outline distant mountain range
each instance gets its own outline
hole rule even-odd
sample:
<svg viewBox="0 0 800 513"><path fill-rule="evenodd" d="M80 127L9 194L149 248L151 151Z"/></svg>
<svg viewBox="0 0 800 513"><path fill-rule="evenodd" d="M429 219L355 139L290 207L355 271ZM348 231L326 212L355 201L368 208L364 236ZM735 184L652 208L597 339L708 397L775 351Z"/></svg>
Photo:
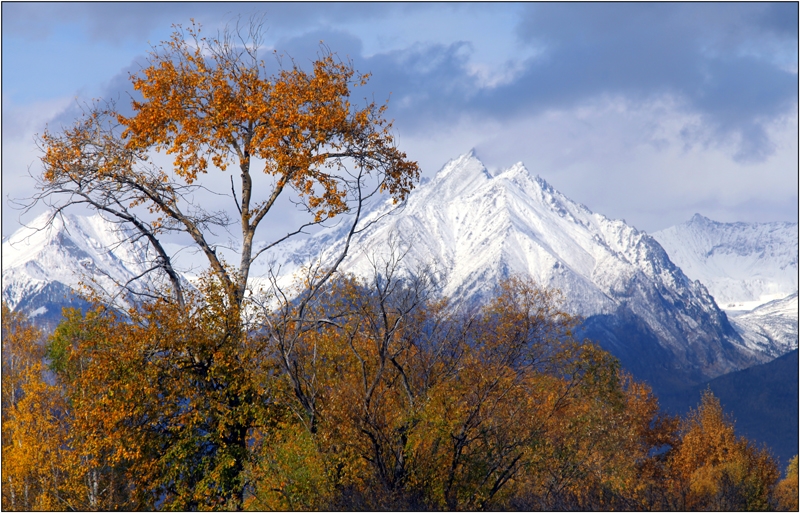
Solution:
<svg viewBox="0 0 800 513"><path fill-rule="evenodd" d="M699 280L705 285L720 307L727 311L750 310L770 301L784 298L798 291L798 224L785 222L759 223L722 223L713 221L696 213L688 222L653 233L653 237L664 247L673 262L679 266L691 279Z"/></svg>
<svg viewBox="0 0 800 513"><path fill-rule="evenodd" d="M622 222L604 217L567 198L520 163L508 169L490 172L472 152L447 163L434 178L421 183L398 212L390 201L371 205L340 269L362 275L371 275L375 263L402 256L401 264L408 273L427 266L440 278L441 292L457 302L472 303L491 297L499 279L514 274L529 276L542 285L562 290L567 310L585 317L581 334L598 341L639 378L649 381L657 393L695 384L770 360L797 347L797 236L782 224L776 229L737 223L718 229L718 224L696 215L686 229L659 232L671 249L666 252L657 239ZM44 229L23 228L3 242L3 301L44 323L56 323L63 304L80 304L72 292L82 279L108 291L142 274L154 257L143 243L128 244L131 233L97 215L87 217L66 214ZM726 254L748 259L748 269L762 277L758 301L792 288L782 269L794 267L794 295L735 318L725 315L703 283L687 276L671 257L672 252L690 259L693 270L713 284L714 258L691 257L700 251L715 255L699 242L713 239L698 226L710 226L726 234ZM344 227L332 227L303 240L296 240L265 257L287 279L304 264L329 261L343 246ZM691 252L679 245L691 233ZM47 214L31 223L33 228L43 225ZM730 280L722 290L735 290ZM762 248L762 256L747 257Z"/></svg>
<svg viewBox="0 0 800 513"><path fill-rule="evenodd" d="M699 280L705 285L720 307L725 310L733 325L749 346L776 357L798 346L798 224L785 222L761 223L722 223L713 221L697 213L690 221L654 233L653 237L666 249L671 259L692 279Z"/></svg>
<svg viewBox="0 0 800 513"><path fill-rule="evenodd" d="M89 290L104 291L112 296L124 285L139 291L158 280L157 275L146 272L155 256L142 241L134 241L134 233L125 227L108 221L98 214L87 216L66 214L55 216L49 225L52 212L45 212L10 236L2 245L2 299L10 308L23 312L42 326L52 328L61 320L61 309L66 306L84 307L86 304L75 292Z"/></svg>

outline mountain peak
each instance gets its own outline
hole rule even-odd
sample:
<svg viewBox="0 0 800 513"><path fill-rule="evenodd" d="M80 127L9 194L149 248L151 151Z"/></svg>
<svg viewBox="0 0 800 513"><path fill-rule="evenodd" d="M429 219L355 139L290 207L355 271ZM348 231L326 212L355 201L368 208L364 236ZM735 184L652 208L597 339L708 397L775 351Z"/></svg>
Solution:
<svg viewBox="0 0 800 513"><path fill-rule="evenodd" d="M653 235L668 253L670 258L692 279L701 281L709 290L719 304L728 310L750 309L769 301L782 298L797 290L797 247L798 235L796 223L725 223L714 221L700 214L695 214L690 221L657 231Z"/></svg>
<svg viewBox="0 0 800 513"><path fill-rule="evenodd" d="M471 151L455 159L451 160L444 165L436 175L430 184L430 188L435 190L446 197L454 197L462 194L468 190L478 187L483 183L492 178L485 166L476 156L473 149Z"/></svg>
<svg viewBox="0 0 800 513"><path fill-rule="evenodd" d="M400 274L429 267L436 275L443 295L458 303L491 298L499 281L510 275L527 276L542 286L562 291L566 310L586 317L586 337L598 339L626 364L665 383L703 380L761 359L760 348L742 347L742 341L701 283L690 281L652 238L621 221L611 220L573 201L520 163L491 173L472 150L448 162L431 181L419 185L410 195L403 209L396 209L389 201L372 207L370 221L383 217L380 223L366 222L354 236L340 271L371 277L380 261L403 259ZM131 235L99 216L72 219L64 217L68 232L57 224L47 237L44 230L35 233L44 243L38 251L29 244L17 266L3 260L3 299L12 304L39 308L27 297L54 296L45 288L56 282L63 289L76 288L81 272L97 278L107 290L142 273L151 259L146 246L128 244ZM323 265L342 254L346 240L341 226L333 226L262 257L281 273L280 284L290 285L292 273L312 260Z"/></svg>
<svg viewBox="0 0 800 513"><path fill-rule="evenodd" d="M455 173L461 175L467 173L467 174L476 173L486 173L488 174L484 165L480 159L476 155L473 149L457 158L449 160L436 174L436 178L442 178Z"/></svg>
<svg viewBox="0 0 800 513"><path fill-rule="evenodd" d="M704 216L696 212L689 221L689 224L693 224L706 225L716 224L716 222L707 217Z"/></svg>
<svg viewBox="0 0 800 513"><path fill-rule="evenodd" d="M341 270L368 277L375 271L374 261L398 257L390 252L403 253L402 267L409 272L430 266L440 278L440 293L453 301L470 303L492 297L496 284L509 275L528 276L542 286L562 291L566 311L593 319L594 333L608 344L628 352L621 355L622 360L644 371L640 360L644 357L671 361L674 367L657 379L670 380L672 375L693 380L705 379L758 359L742 348L740 339L701 284L689 281L654 239L621 221L608 219L563 195L540 176L535 176L521 163L490 173L472 151L448 162L431 182L420 186L412 192L404 210L364 229L352 241L352 250L342 262ZM289 256L276 255L276 261L288 271L303 265L304 254L323 262L336 257L344 244L321 232ZM707 346L714 349L696 353L692 348ZM638 343L648 348L643 354L634 349ZM638 337L636 344L627 341L632 336Z"/></svg>

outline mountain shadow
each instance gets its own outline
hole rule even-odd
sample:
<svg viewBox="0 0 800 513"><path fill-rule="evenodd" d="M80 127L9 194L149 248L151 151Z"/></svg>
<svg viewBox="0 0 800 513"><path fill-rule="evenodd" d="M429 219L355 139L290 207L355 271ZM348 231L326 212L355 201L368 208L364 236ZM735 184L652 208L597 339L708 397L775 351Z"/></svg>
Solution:
<svg viewBox="0 0 800 513"><path fill-rule="evenodd" d="M722 406L735 420L736 433L760 444L764 443L779 460L779 468L784 472L790 458L798 453L799 416L798 363L798 350L796 349L772 361L721 376L701 384L669 392L665 391L658 393L661 407L669 413L684 415L692 408L696 408L704 390L709 389L718 397Z"/></svg>
<svg viewBox="0 0 800 513"><path fill-rule="evenodd" d="M51 333L63 319L62 309L69 307L85 311L90 307L89 303L85 300L70 287L58 281L54 281L45 285L42 289L31 295L27 296L16 306L15 310L24 313L35 325L46 333Z"/></svg>

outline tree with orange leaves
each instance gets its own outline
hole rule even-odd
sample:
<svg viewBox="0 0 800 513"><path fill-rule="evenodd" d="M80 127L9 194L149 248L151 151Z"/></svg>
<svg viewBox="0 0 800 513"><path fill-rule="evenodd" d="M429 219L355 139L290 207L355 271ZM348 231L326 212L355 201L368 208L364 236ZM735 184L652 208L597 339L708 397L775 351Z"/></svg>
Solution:
<svg viewBox="0 0 800 513"><path fill-rule="evenodd" d="M69 443L71 452L81 459L104 502L84 503L77 509L152 509L158 503L164 508L184 510L231 508L242 508L246 483L243 473L253 447L256 432L267 432L280 418L280 402L273 397L280 384L259 340L243 329L237 310L226 304L224 291L215 280L201 281L197 290L187 290L184 306L159 300L132 307L123 315L99 305L84 314L73 309L48 341L48 354L59 383L69 402Z"/></svg>
<svg viewBox="0 0 800 513"><path fill-rule="evenodd" d="M232 305L242 305L253 262L271 247L335 216L349 217L350 236L357 229L365 200L386 191L397 201L403 200L419 177L418 165L395 147L390 123L383 118L387 106L368 101L360 108L351 101L351 88L365 85L370 75L357 73L350 62L343 61L324 47L309 71L294 64L270 76L259 56L260 26L252 21L248 32L227 30L216 38L205 38L194 21L188 29L177 26L171 38L152 50L146 67L130 79L143 99L132 102L133 116L121 115L113 105L94 105L74 126L59 133L44 132L40 141L44 171L37 200L48 200L56 207L54 215L71 205L84 204L131 228L152 247L155 257L149 270L165 274L175 300L181 304L185 287L163 242L165 233L185 232L205 257ZM292 200L309 216L297 226L287 227L285 235L259 246L256 237L259 227L273 216L278 198L293 192ZM225 172L231 165L239 169L238 193L231 175L231 209L208 210L195 199L205 188L203 177L211 172ZM227 264L214 237L214 227L238 232L233 244L239 263ZM310 285L310 289L328 279L349 248L346 243L336 263ZM152 161L158 152L174 156L171 169L164 169ZM261 172L271 179L267 186L257 181Z"/></svg>
<svg viewBox="0 0 800 513"><path fill-rule="evenodd" d="M775 494L775 501L778 510L785 511L798 511L798 457L796 454L790 461L788 465L785 478L780 481L776 487Z"/></svg>
<svg viewBox="0 0 800 513"><path fill-rule="evenodd" d="M51 409L60 399L58 391L42 381L44 349L41 343L41 333L27 322L21 314L12 312L2 303L2 508L8 510L64 509L58 498L59 483L64 477L60 447L65 435L58 420Z"/></svg>
<svg viewBox="0 0 800 513"><path fill-rule="evenodd" d="M265 400L256 392L271 388L259 379L274 380L281 368L250 376L266 362L280 362L291 376L291 346L278 344L278 358L271 360L276 348L249 344L255 331L286 332L303 325L303 305L312 300L347 254L350 238L360 226L365 202L383 192L402 202L419 177L418 165L396 148L384 106L368 100L360 106L350 98L352 89L366 85L368 78L324 47L308 70L293 63L272 75L259 55L261 25L253 21L247 31L229 29L214 38L204 37L194 21L189 28L177 27L171 38L153 49L145 67L130 79L142 98L131 103L131 116L118 111L113 103L92 105L74 125L59 132L45 131L40 140L44 170L35 200L52 203L55 216L73 205L84 205L133 230L133 237L149 244L151 260L145 273L160 273L168 287L135 288L126 283L101 302L124 296L128 301L83 317L74 314L51 341L55 365L74 407L81 411L73 427L75 437L84 432L86 443L73 438L97 468L124 468L148 479L138 481L137 493L159 493L177 507L242 507L248 442ZM350 233L334 264L308 278L299 299L291 298L292 308L299 306L300 317L263 325L267 315L255 320L248 305L248 282L254 262L271 248L335 217L346 221ZM187 234L208 262L208 272L199 292L182 278L164 240L173 233ZM199 198L210 190L209 173L223 173L235 167L239 186L231 175L230 208L213 209ZM293 227L275 216L279 198L287 196L307 217ZM271 221L286 233L264 243L257 238ZM159 154L171 156L172 166L161 167ZM220 241L216 230L226 230L232 239ZM132 496L133 504L153 498ZM99 432L120 434L98 439ZM130 447L144 433L152 434ZM217 309L211 317L198 314Z"/></svg>
<svg viewBox="0 0 800 513"><path fill-rule="evenodd" d="M261 446L252 468L254 496L250 506L260 509L346 509L392 510L439 509L635 509L648 507L650 453L664 445L670 428L659 419L656 401L647 387L619 374L617 361L594 345L573 339L576 319L561 310L559 294L522 279L510 279L498 284L498 297L467 315L443 301L429 298L430 284L423 274L401 277L394 260L376 267L370 280L347 277L334 281L310 308L321 322L307 327L293 342L292 381L300 384L286 405L303 421L305 429L289 424L270 434L270 442Z"/></svg>
<svg viewBox="0 0 800 513"><path fill-rule="evenodd" d="M668 459L673 478L672 503L667 505L667 509L728 511L745 510L766 510L772 507L771 500L780 475L776 463L765 447L760 449L746 439L735 435L733 421L724 412L719 401L710 391L706 390L697 409L690 412L682 423L680 441Z"/></svg>

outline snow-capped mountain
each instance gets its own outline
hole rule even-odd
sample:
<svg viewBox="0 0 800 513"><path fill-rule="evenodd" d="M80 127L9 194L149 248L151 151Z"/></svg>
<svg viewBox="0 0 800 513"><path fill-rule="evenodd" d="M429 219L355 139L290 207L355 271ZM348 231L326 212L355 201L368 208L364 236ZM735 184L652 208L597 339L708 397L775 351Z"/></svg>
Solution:
<svg viewBox="0 0 800 513"><path fill-rule="evenodd" d="M144 272L152 258L143 244L129 241L131 233L97 214L88 217L65 213L55 217L48 226L46 221L53 215L46 211L2 243L2 299L14 310L22 311L29 316L56 321L60 318L62 306L83 304L73 293L85 284L113 294L123 284Z"/></svg>
<svg viewBox="0 0 800 513"><path fill-rule="evenodd" d="M722 223L713 221L696 213L690 221L654 233L653 237L664 247L671 259L692 279L699 280L706 286L721 308L731 311L740 310L749 310L773 300L785 298L798 290L798 224L785 222L761 223Z"/></svg>
<svg viewBox="0 0 800 513"><path fill-rule="evenodd" d="M373 262L389 259L392 252L402 254L406 269L432 265L443 275L443 294L462 302L491 295L497 280L510 274L528 275L544 286L559 288L566 298L568 309L585 317L585 334L599 341L635 373L661 385L698 382L769 359L761 346L741 339L701 283L689 279L671 260L655 239L618 220L611 220L567 198L538 176L534 176L521 164L492 173L471 153L447 163L432 180L419 186L409 197L403 210L367 227L354 237L351 251L339 269L363 275L371 275ZM285 271L318 259L325 263L341 250L345 227L329 229L295 245L290 255L272 255ZM392 209L389 202L373 210L365 219L365 225Z"/></svg>

